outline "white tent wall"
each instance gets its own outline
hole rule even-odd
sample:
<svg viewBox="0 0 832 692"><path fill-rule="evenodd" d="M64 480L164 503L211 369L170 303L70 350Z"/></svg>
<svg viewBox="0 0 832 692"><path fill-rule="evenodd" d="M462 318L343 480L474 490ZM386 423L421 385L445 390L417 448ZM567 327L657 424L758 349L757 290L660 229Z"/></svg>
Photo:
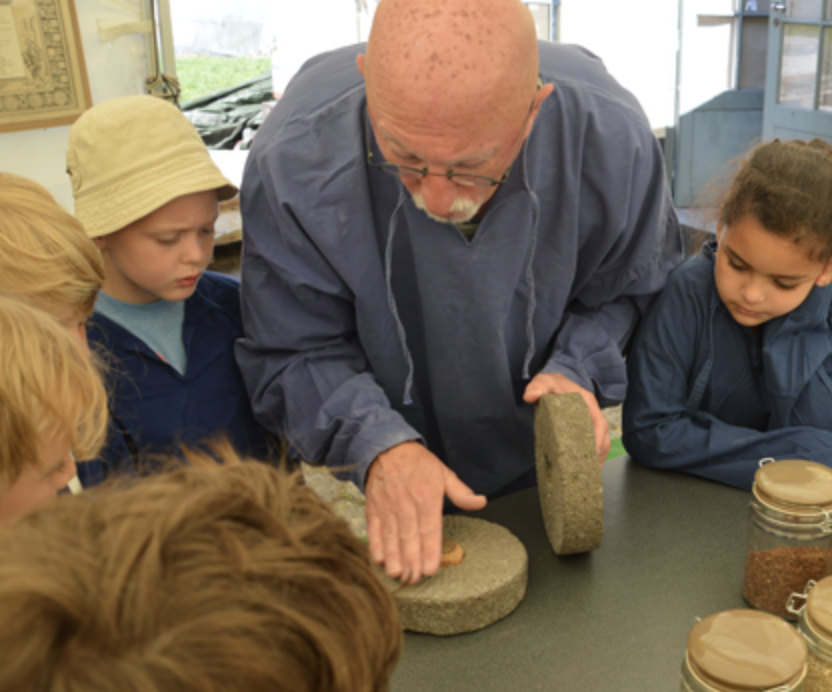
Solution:
<svg viewBox="0 0 832 692"><path fill-rule="evenodd" d="M589 2L578 0L561 0L559 25L561 42L582 45L601 58L609 72L625 87L636 95L647 114L653 128L671 126L674 121L674 95L676 79L676 55L678 39L678 4L673 0L644 0L638 3L623 3L618 0L596 0Z"/></svg>
<svg viewBox="0 0 832 692"><path fill-rule="evenodd" d="M728 22L702 17L703 13L730 15L735 0L645 0L638 7L615 0L561 0L558 23L561 42L582 44L603 59L609 71L640 100L654 129L674 124L674 108L684 113L730 86L732 35ZM201 47L220 54L272 55L275 88L278 93L302 63L318 52L366 39L378 0L236 0L169 0L174 39L178 52ZM145 37L130 33L104 43L99 36L99 22L132 22L141 19L140 0L75 0L93 100L95 104L116 96L143 93L147 69ZM0 134L0 169L26 175L46 185L64 206L71 209L71 195L64 164L68 127ZM679 7L683 8L684 37L678 101L676 96Z"/></svg>
<svg viewBox="0 0 832 692"><path fill-rule="evenodd" d="M601 57L610 73L638 97L654 129L674 125L676 115L688 112L726 90L736 88L734 72L736 68L736 14L739 4L737 0L645 0L639 4L623 3L618 0L595 0L589 3L578 0L561 0L559 23L561 42L581 44ZM677 52L679 48L679 10L682 14L681 58L677 82Z"/></svg>
<svg viewBox="0 0 832 692"><path fill-rule="evenodd" d="M275 13L270 29L274 37L273 70L273 84L275 92L280 95L288 82L307 59L321 52L366 40L377 0L357 4L355 0L307 0L303 2L292 0L273 0L277 6L283 7Z"/></svg>
<svg viewBox="0 0 832 692"><path fill-rule="evenodd" d="M683 32L683 56L680 80L680 113L686 113L728 89L737 88L734 82L736 25L733 15L735 10L735 0L697 0L686 2Z"/></svg>
<svg viewBox="0 0 832 692"><path fill-rule="evenodd" d="M139 0L75 0L75 4L93 102L98 103L114 97L144 93L144 81L147 71L145 39L143 35L127 34L108 42L102 42L99 36L99 19L110 23L135 22L140 20ZM0 170L26 176L46 186L66 209L72 209L71 188L65 172L65 156L69 126L0 134Z"/></svg>
<svg viewBox="0 0 832 692"><path fill-rule="evenodd" d="M675 125L676 111L686 112L732 86L734 0L644 0L637 6L615 0L560 0L558 22L560 42L581 44L599 56L613 76L638 97L654 129ZM170 0L177 51L199 43L198 37L216 36L212 49L219 53L272 55L275 89L278 93L306 59L320 52L366 39L378 0L271 0L267 5L259 0L240 0L232 5L223 0ZM677 53L679 49L679 14L682 10L683 38L681 65L678 81L682 87L677 95Z"/></svg>

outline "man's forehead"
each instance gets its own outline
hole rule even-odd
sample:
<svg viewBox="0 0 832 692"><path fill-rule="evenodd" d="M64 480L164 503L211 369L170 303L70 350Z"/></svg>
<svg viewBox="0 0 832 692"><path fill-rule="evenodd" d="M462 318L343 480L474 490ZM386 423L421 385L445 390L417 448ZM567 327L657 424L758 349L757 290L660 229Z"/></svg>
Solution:
<svg viewBox="0 0 832 692"><path fill-rule="evenodd" d="M472 119L432 118L402 109L373 111L371 103L370 112L376 136L399 155L411 155L417 158L450 165L488 158L497 154L506 146L517 128L500 127L483 113Z"/></svg>
<svg viewBox="0 0 832 692"><path fill-rule="evenodd" d="M442 162L450 166L468 163L474 163L478 160L487 159L499 153L501 147L495 146L485 149L480 150L475 146L472 150L459 154L457 158ZM419 152L410 145L390 133L381 127L379 133L386 141L390 145L396 149L397 153L412 155L421 158Z"/></svg>
<svg viewBox="0 0 832 692"><path fill-rule="evenodd" d="M402 121L441 123L442 131L481 132L487 136L502 131L515 129L526 115L536 87L536 73L527 80L521 81L518 74L511 75L505 70L496 71L478 70L464 66L437 69L432 73L394 72L387 68L365 71L368 102L376 115L382 118L392 117ZM393 134L400 134L391 128Z"/></svg>

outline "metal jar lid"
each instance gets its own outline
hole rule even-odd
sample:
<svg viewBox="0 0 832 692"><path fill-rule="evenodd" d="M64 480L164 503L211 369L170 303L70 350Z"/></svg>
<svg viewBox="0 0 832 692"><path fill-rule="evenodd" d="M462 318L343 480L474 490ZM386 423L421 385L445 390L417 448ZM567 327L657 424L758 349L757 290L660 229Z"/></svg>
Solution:
<svg viewBox="0 0 832 692"><path fill-rule="evenodd" d="M816 517L819 521L827 517L832 509L832 469L816 462L794 459L766 463L762 462L755 475L753 494L756 500L766 508L776 513L807 518Z"/></svg>
<svg viewBox="0 0 832 692"><path fill-rule="evenodd" d="M805 613L805 622L814 632L819 639L823 640L824 648L827 652L832 651L832 577L827 577L817 582L810 591L806 602Z"/></svg>
<svg viewBox="0 0 832 692"><path fill-rule="evenodd" d="M706 688L724 692L779 689L790 690L800 684L806 673L808 651L804 640L793 627L780 618L763 612L745 609L724 611L708 617L697 623L689 634L687 657L688 667Z"/></svg>

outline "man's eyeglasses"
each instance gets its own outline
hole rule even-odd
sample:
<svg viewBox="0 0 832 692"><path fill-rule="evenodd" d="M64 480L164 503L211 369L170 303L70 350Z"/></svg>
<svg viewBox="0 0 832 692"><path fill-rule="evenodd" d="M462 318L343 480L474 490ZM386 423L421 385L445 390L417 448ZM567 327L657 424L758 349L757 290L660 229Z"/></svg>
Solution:
<svg viewBox="0 0 832 692"><path fill-rule="evenodd" d="M507 181L511 169L510 165L500 179L476 174L460 173L450 169L444 172L430 172L427 166L417 167L401 164L395 164L384 161L378 162L374 161L371 146L369 116L365 111L365 139L367 147L367 161L368 165L378 168L389 174L405 179L421 179L429 175L443 176L455 184L470 187L493 187L501 185ZM542 78L538 76L538 91L543 84ZM534 99L533 98L529 113L534 109Z"/></svg>

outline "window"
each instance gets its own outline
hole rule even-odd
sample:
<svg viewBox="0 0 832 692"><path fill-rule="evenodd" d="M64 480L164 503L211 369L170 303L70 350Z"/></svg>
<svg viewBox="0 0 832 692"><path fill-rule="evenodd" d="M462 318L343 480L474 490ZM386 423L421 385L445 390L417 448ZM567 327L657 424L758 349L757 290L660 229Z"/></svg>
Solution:
<svg viewBox="0 0 832 692"><path fill-rule="evenodd" d="M560 4L560 0L550 0L528 1L523 0L530 10L534 18L537 30L537 36L539 40L554 41L558 41L558 13Z"/></svg>

